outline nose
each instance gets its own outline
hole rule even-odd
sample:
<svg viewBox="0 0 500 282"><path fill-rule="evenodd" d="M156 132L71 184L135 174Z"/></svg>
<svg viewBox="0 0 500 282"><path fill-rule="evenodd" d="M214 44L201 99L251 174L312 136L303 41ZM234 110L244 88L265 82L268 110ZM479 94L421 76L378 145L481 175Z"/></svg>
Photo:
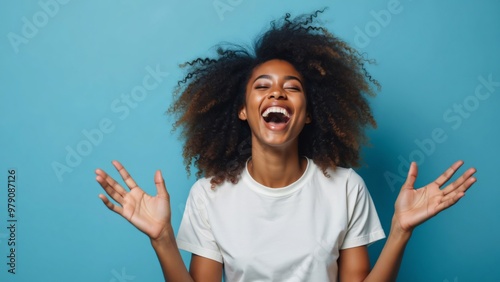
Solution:
<svg viewBox="0 0 500 282"><path fill-rule="evenodd" d="M282 92L280 89L273 89L270 93L268 98L271 99L286 99L286 95L283 90Z"/></svg>

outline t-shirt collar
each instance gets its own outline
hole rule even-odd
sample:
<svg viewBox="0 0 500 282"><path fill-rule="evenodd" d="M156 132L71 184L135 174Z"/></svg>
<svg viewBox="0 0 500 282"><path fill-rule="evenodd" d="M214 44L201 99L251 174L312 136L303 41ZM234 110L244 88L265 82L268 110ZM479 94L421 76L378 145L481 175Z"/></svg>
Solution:
<svg viewBox="0 0 500 282"><path fill-rule="evenodd" d="M297 191L304 186L304 184L312 173L312 169L311 162L307 157L307 165L305 171L299 179L287 186L279 188L271 188L261 184L256 181L250 174L248 170L248 160L246 163L242 179L248 186L251 189L258 193L269 196L276 197L280 197L289 195Z"/></svg>

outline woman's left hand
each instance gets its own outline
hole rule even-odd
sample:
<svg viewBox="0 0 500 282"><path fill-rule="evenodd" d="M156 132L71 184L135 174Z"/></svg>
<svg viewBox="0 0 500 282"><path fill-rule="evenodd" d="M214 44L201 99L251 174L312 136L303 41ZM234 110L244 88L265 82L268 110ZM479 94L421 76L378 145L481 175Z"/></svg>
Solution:
<svg viewBox="0 0 500 282"><path fill-rule="evenodd" d="M457 161L440 176L434 181L419 189L415 189L414 186L418 171L416 163L412 162L409 171L407 179L403 185L395 204L394 220L402 232L410 232L417 226L458 202L464 196L466 191L476 182L476 178L472 175L477 171L472 167L465 172L456 180L443 189L440 189L454 174L464 163L461 161Z"/></svg>

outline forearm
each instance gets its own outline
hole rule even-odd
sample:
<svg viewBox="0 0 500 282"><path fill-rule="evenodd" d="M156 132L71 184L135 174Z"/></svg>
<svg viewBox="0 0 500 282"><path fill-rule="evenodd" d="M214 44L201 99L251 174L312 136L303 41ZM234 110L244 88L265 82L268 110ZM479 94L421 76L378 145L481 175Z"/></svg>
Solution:
<svg viewBox="0 0 500 282"><path fill-rule="evenodd" d="M162 269L165 281L176 282L187 282L194 281L190 275L183 261L176 243L175 236L173 231L171 227L159 238L155 240L151 239L151 243L156 253Z"/></svg>
<svg viewBox="0 0 500 282"><path fill-rule="evenodd" d="M405 231L395 227L394 220L391 226L391 230L385 245L376 263L371 271L364 281L366 282L375 281L396 281L396 280L403 256L405 248L411 236L411 232Z"/></svg>

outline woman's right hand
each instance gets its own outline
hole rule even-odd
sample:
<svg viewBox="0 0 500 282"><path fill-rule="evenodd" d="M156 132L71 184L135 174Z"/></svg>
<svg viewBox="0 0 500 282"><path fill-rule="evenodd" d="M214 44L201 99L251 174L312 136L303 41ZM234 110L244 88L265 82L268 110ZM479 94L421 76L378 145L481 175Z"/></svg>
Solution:
<svg viewBox="0 0 500 282"><path fill-rule="evenodd" d="M113 211L122 216L130 222L137 228L151 238L151 240L156 240L168 235L171 228L171 213L168 193L161 172L157 171L154 178L157 190L157 195L153 197L145 193L136 183L124 167L117 161L113 161L113 164L130 190L125 189L103 170L99 169L96 170L96 180L111 198L120 205L112 203L104 194L99 194L99 197L108 208Z"/></svg>

